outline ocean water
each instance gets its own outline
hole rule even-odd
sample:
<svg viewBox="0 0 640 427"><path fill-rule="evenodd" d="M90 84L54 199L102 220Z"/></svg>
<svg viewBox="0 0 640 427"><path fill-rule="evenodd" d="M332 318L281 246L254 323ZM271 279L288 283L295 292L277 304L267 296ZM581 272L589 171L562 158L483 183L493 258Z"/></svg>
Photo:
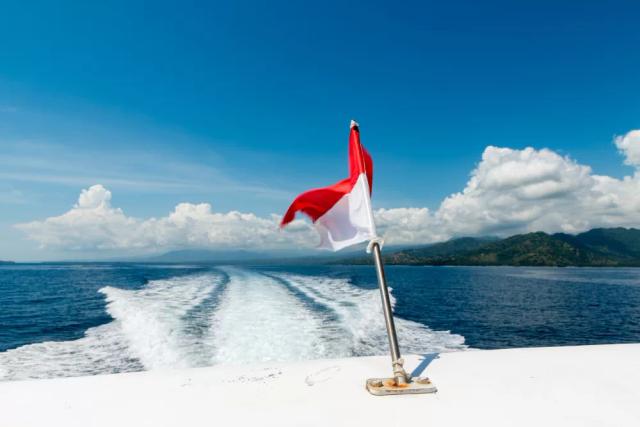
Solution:
<svg viewBox="0 0 640 427"><path fill-rule="evenodd" d="M0 266L0 381L174 368L208 366L221 363L245 364L269 361L290 361L337 357L387 354L387 342L375 275L372 266L232 266L115 264L35 264ZM408 353L422 353L531 346L640 342L640 269L444 267L409 267L387 266L401 350Z"/></svg>

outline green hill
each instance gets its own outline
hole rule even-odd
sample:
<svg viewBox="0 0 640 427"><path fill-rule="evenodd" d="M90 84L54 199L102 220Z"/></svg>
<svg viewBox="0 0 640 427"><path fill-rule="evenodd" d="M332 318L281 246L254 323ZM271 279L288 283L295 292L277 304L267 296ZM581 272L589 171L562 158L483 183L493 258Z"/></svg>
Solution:
<svg viewBox="0 0 640 427"><path fill-rule="evenodd" d="M398 250L389 250L383 251L383 259L385 263L392 264L419 265L424 264L424 259L429 259L434 263L439 259L447 259L451 254L464 252L479 248L490 242L497 240L497 238L489 237L476 238L468 237L463 237L433 244L414 248ZM351 259L347 262L350 264L372 264L372 258L367 256L361 258Z"/></svg>
<svg viewBox="0 0 640 427"><path fill-rule="evenodd" d="M578 243L571 243L562 239L540 232L513 236L500 241L487 244L475 250L450 255L445 263L455 265L503 265L526 266L610 266L619 264L615 259L592 250Z"/></svg>
<svg viewBox="0 0 640 427"><path fill-rule="evenodd" d="M582 245L598 253L605 255L622 259L637 260L640 256L640 230L635 229L617 228L597 228L575 236L564 234L560 234L554 235L570 243Z"/></svg>
<svg viewBox="0 0 640 427"><path fill-rule="evenodd" d="M384 261L388 264L417 265L501 265L524 266L640 266L640 230L620 228L604 229L600 228L576 235L572 235L560 233L552 235L540 232L517 235L500 240L485 238L461 238L420 248L407 249L385 254ZM346 261L353 264L372 263L369 258L360 258Z"/></svg>

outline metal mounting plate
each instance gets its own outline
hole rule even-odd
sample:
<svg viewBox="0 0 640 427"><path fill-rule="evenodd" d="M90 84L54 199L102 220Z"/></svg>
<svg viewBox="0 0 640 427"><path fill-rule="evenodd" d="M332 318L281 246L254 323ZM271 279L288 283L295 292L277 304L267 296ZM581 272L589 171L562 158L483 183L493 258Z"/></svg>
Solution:
<svg viewBox="0 0 640 427"><path fill-rule="evenodd" d="M402 385L397 385L393 378L371 378L366 381L366 389L372 394L378 396L409 394L421 394L434 393L438 390L427 377L417 377L412 379L409 383Z"/></svg>

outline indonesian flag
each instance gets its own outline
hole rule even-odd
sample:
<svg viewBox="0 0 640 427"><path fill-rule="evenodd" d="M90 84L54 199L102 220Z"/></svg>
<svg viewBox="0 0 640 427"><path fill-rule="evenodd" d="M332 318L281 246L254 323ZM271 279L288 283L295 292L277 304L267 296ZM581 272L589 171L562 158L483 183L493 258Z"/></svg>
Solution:
<svg viewBox="0 0 640 427"><path fill-rule="evenodd" d="M350 126L349 149L349 177L330 186L307 191L296 197L284 216L281 223L281 228L293 221L297 212L301 211L310 217L320 236L321 241L319 246L336 251L351 245L376 238L376 233L370 198L372 183L373 164L369 153L361 146L358 124L352 120Z"/></svg>

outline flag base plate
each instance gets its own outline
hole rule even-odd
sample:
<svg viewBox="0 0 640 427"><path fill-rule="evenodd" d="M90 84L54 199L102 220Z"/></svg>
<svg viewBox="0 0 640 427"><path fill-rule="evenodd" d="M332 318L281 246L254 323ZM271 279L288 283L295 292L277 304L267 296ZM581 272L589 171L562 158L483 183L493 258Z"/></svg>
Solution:
<svg viewBox="0 0 640 427"><path fill-rule="evenodd" d="M366 381L366 389L372 394L378 396L392 395L409 394L423 394L434 393L438 390L427 377L414 377L406 384L398 385L393 378L371 378Z"/></svg>

